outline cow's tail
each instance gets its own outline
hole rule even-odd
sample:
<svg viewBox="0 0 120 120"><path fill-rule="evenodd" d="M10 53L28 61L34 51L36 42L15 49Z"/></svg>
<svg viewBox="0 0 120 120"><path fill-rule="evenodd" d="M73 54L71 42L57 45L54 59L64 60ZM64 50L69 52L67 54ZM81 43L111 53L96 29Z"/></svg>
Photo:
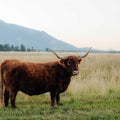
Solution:
<svg viewBox="0 0 120 120"><path fill-rule="evenodd" d="M3 72L1 68L1 65L0 67L0 72L1 76L0 87L0 106L2 106L3 100Z"/></svg>

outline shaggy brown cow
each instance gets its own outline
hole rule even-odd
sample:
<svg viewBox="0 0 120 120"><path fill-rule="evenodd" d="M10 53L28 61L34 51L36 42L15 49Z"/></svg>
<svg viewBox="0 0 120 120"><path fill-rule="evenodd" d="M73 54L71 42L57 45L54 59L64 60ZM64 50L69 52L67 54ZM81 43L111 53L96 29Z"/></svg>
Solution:
<svg viewBox="0 0 120 120"><path fill-rule="evenodd" d="M8 104L8 101L10 96L11 103L11 107L13 108L17 107L15 105L15 99L18 91L21 91L29 95L38 95L46 92L50 92L51 100L51 106L53 106L55 102L55 98L58 105L59 104L60 98L60 93L64 92L67 89L71 79L71 77L78 74L78 64L80 64L81 60L81 58L86 57L90 51L91 47L86 54L82 56L68 56L63 58L59 56L53 51L52 52L60 59L59 61L44 63L40 63L24 62L17 60L5 60L1 65L1 83L2 88L1 93L1 100L4 92L4 103L7 108ZM4 86L4 90L3 92L3 88Z"/></svg>

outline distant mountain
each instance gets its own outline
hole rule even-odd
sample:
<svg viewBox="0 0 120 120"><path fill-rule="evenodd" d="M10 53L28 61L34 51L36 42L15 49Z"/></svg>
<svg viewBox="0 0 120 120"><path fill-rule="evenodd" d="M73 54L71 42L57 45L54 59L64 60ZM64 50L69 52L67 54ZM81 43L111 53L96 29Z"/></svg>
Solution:
<svg viewBox="0 0 120 120"><path fill-rule="evenodd" d="M113 49L107 49L106 51L110 52L108 51L112 52L110 51L117 51Z"/></svg>
<svg viewBox="0 0 120 120"><path fill-rule="evenodd" d="M34 47L32 48L43 50L47 48L55 49L60 50L74 50L79 48L76 48L76 47L72 45L57 39L47 33L43 31L39 31L32 29L31 29L21 26L13 24L10 24L0 20L0 44L8 44L12 45L19 46L22 44L24 44L26 48L30 48Z"/></svg>

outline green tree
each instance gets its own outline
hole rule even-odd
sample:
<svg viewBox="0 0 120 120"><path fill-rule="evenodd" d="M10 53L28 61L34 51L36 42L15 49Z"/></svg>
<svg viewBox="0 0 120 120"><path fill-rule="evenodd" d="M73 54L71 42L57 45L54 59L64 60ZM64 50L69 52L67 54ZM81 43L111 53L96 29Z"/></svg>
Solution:
<svg viewBox="0 0 120 120"><path fill-rule="evenodd" d="M47 51L47 52L51 50L48 48L46 48L45 51Z"/></svg>
<svg viewBox="0 0 120 120"><path fill-rule="evenodd" d="M3 51L3 46L4 45L0 44L0 51Z"/></svg>
<svg viewBox="0 0 120 120"><path fill-rule="evenodd" d="M25 51L25 46L22 44L21 43L20 49L21 51Z"/></svg>
<svg viewBox="0 0 120 120"><path fill-rule="evenodd" d="M19 51L19 47L17 46L15 46L14 51Z"/></svg>
<svg viewBox="0 0 120 120"><path fill-rule="evenodd" d="M4 47L4 51L11 51L11 49L9 45L10 44L5 44Z"/></svg>
<svg viewBox="0 0 120 120"><path fill-rule="evenodd" d="M30 52L32 50L29 48L27 48L27 51Z"/></svg>
<svg viewBox="0 0 120 120"><path fill-rule="evenodd" d="M14 45L11 45L11 50L14 51Z"/></svg>

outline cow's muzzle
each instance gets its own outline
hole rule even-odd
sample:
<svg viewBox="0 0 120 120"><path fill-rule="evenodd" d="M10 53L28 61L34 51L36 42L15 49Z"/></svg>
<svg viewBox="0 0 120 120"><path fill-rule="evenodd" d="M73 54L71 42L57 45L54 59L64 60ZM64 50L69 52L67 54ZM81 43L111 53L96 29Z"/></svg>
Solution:
<svg viewBox="0 0 120 120"><path fill-rule="evenodd" d="M79 74L79 71L73 71L72 75L74 76Z"/></svg>

